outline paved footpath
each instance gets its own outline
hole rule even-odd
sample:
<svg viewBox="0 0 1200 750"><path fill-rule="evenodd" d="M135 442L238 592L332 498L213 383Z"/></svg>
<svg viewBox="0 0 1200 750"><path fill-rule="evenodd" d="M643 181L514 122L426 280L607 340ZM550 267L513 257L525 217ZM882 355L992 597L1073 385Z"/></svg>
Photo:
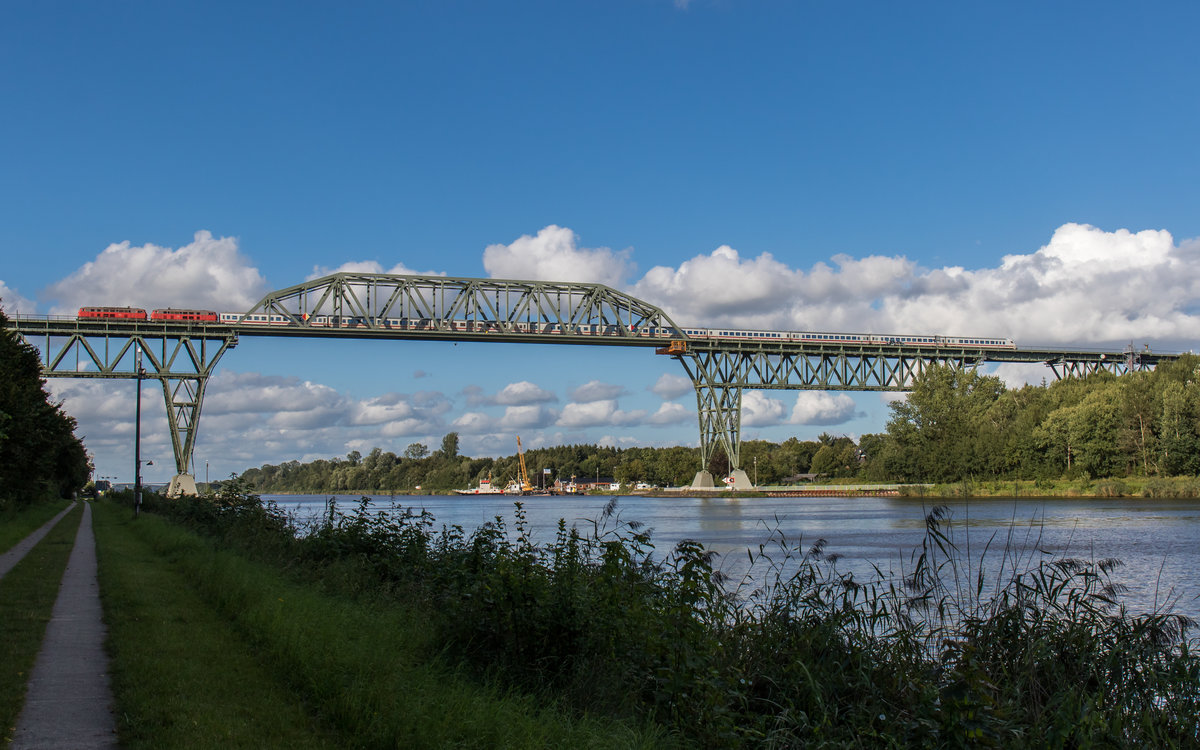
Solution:
<svg viewBox="0 0 1200 750"><path fill-rule="evenodd" d="M0 553L0 578L4 577L56 524L75 506L73 502L54 517L4 553Z"/></svg>
<svg viewBox="0 0 1200 750"><path fill-rule="evenodd" d="M18 750L52 748L59 750L117 748L116 724L112 711L112 697L108 672L108 658L104 648L106 630L103 624L97 577L97 562L90 504L84 503L82 519L45 635L28 683L24 707L18 720L12 747Z"/></svg>

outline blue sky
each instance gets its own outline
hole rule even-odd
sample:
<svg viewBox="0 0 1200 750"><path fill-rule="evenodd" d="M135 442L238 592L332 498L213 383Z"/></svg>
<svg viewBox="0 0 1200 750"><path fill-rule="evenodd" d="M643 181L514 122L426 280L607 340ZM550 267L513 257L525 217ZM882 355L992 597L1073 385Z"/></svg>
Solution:
<svg viewBox="0 0 1200 750"><path fill-rule="evenodd" d="M1013 336L1021 344L1121 346L1134 339L1164 350L1189 349L1196 338L1200 223L1196 33L1200 9L1195 3L861 3L608 0L601 2L235 3L5 3L0 9L0 149L0 294L8 311L61 312L83 303L200 304L223 309L347 264L463 276L561 277L611 283L665 307L683 323L757 327ZM419 344L382 345L246 341L225 359L211 388L196 458L221 476L261 463L436 441L457 427L470 454L512 453L518 432L526 444L605 441L647 445L696 443L694 397L678 388L679 366L639 351ZM747 435L776 439L880 430L889 410L878 395L751 393ZM54 382L104 473L122 473L128 451L127 386Z"/></svg>

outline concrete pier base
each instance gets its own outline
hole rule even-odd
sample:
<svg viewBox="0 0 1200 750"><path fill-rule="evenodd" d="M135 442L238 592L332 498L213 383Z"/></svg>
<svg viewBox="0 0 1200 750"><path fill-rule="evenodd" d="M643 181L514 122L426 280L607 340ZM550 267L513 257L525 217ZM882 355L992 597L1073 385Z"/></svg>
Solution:
<svg viewBox="0 0 1200 750"><path fill-rule="evenodd" d="M178 474L173 477L167 491L167 497L172 498L179 497L185 495L195 496L198 495L197 485L193 476L188 474Z"/></svg>
<svg viewBox="0 0 1200 750"><path fill-rule="evenodd" d="M741 469L732 471L731 476L734 480L732 484L728 485L729 489L740 490L752 490L754 487L745 471Z"/></svg>
<svg viewBox="0 0 1200 750"><path fill-rule="evenodd" d="M696 473L692 483L689 486L693 488L702 489L711 489L715 487L713 478L710 472L706 470L703 470Z"/></svg>

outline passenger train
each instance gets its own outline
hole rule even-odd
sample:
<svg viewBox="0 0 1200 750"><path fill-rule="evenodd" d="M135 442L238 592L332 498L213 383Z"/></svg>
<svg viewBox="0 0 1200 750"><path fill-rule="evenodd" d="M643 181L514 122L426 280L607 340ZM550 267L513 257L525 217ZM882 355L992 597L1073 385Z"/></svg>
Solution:
<svg viewBox="0 0 1200 750"><path fill-rule="evenodd" d="M961 346L975 348L1016 349L1015 341L1005 338L782 331L763 331L731 329L683 328L682 332L692 339L796 342L809 343L910 345L921 346ZM178 309L154 309L148 317L145 309L126 307L82 307L77 314L80 319L97 319L208 322L257 326L286 326L291 318L280 314L224 312ZM539 322L517 322L509 332L553 335L566 333L601 336L627 335L626 330L640 337L660 339L680 338L673 328L649 326L643 327L593 324L571 325ZM426 318L374 318L370 323L385 330L479 332L499 333L504 329L494 321L448 321L446 329L440 328L438 320ZM372 327L364 317L319 315L304 318L309 327L351 329Z"/></svg>

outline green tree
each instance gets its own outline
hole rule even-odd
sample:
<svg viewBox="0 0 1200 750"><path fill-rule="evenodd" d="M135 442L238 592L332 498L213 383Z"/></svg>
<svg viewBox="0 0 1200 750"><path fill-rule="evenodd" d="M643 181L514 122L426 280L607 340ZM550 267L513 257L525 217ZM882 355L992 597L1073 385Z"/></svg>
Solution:
<svg viewBox="0 0 1200 750"><path fill-rule="evenodd" d="M906 400L894 402L889 406L893 412L886 428L892 443L886 457L892 474L911 480L951 481L975 475L980 471L980 443L978 429L982 416L1006 390L998 377L981 375L973 369L964 369L946 365L935 365L926 369L916 380Z"/></svg>
<svg viewBox="0 0 1200 750"><path fill-rule="evenodd" d="M1197 433L1198 419L1196 388L1171 380L1165 384L1162 394L1162 412L1159 420L1161 461L1162 472L1170 475L1195 474L1200 470L1200 437Z"/></svg>
<svg viewBox="0 0 1200 750"><path fill-rule="evenodd" d="M456 432L450 432L445 435L442 441L439 453L443 458L454 458L458 456L459 446L459 434Z"/></svg>
<svg viewBox="0 0 1200 750"><path fill-rule="evenodd" d="M405 450L403 455L406 458L415 460L422 459L429 455L429 450L426 445L418 443L411 443Z"/></svg>
<svg viewBox="0 0 1200 750"><path fill-rule="evenodd" d="M67 496L85 486L90 473L89 461L82 443L74 434L76 421L62 410L61 405L50 402L41 373L40 360L37 351L9 328L8 318L0 310L0 509L23 506L40 499L55 496Z"/></svg>

